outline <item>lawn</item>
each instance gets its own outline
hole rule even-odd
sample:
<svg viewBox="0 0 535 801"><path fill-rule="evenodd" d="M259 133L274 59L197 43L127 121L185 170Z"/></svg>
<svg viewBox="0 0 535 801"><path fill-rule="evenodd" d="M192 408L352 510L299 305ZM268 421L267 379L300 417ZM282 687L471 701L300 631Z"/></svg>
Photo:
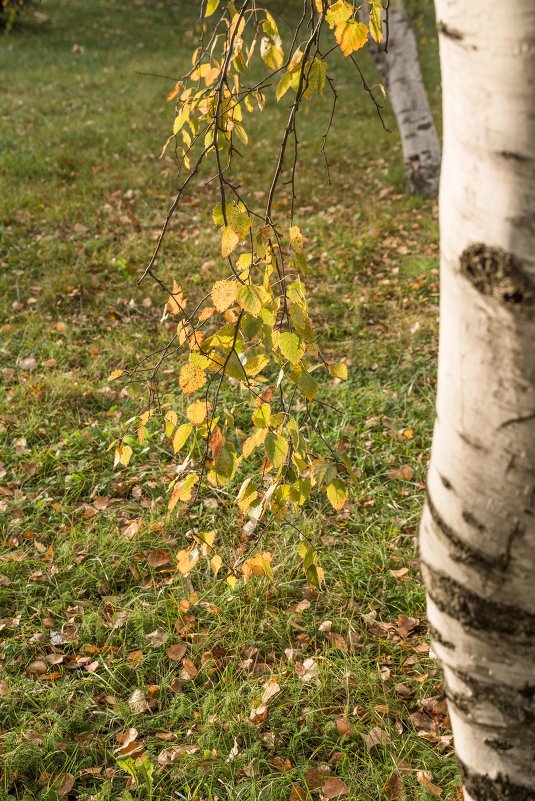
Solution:
<svg viewBox="0 0 535 801"><path fill-rule="evenodd" d="M348 454L360 478L344 511L337 513L319 497L308 505L303 520L270 523L248 538L229 492L206 489L203 503L181 518L167 512L166 493L175 465L169 444L156 427L127 467L114 468L110 446L140 403L106 376L115 368L129 368L165 343L170 333L159 323L165 300L155 285L135 283L148 260L176 183L173 159L158 157L174 117L165 97L189 61L194 42L196 2L51 0L38 6L0 42L0 332L0 612L2 635L0 690L1 799L65 799L194 799L198 801L299 801L339 796L355 800L461 798L439 670L426 636L425 607L415 548L432 429L437 338L438 234L435 204L404 196L398 135L383 132L374 110L346 62L332 67L342 96L328 150L332 183L328 182L320 149L329 111L316 99L305 109L300 132L299 221L312 255L308 282L312 315L324 351L349 363L349 382L325 385L321 392L331 405L317 421L328 444ZM209 219L216 189L209 185L192 194L172 225L158 269L196 299L223 271ZM233 565L263 549L272 552L274 579L256 577L232 588L203 561L185 580L176 569L176 553L191 541L191 531L216 530L222 556ZM262 199L284 113L270 100L238 176ZM417 27L433 106L439 103L437 56L428 3ZM306 585L297 551L301 530L315 544L327 577L321 593ZM162 390L176 386L177 362L164 365ZM374 81L372 65L363 57L362 66Z"/></svg>

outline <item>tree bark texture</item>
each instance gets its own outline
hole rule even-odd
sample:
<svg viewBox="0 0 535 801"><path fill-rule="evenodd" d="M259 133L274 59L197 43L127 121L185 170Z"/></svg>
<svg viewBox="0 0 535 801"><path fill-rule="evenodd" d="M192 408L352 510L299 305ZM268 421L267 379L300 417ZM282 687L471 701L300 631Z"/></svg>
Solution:
<svg viewBox="0 0 535 801"><path fill-rule="evenodd" d="M427 197L436 197L438 193L441 159L440 145L421 73L415 36L407 13L401 0L392 0L388 13L389 26L388 53L379 45L372 44L371 51L384 83L394 112L401 140L407 188L410 193L417 193Z"/></svg>
<svg viewBox="0 0 535 801"><path fill-rule="evenodd" d="M428 482L428 499L421 525L420 554L428 598L428 615L434 648L442 664L456 749L462 773L466 801L535 801L535 0L435 0L440 38L444 112L444 152L440 193L441 271L440 347L437 412Z"/></svg>

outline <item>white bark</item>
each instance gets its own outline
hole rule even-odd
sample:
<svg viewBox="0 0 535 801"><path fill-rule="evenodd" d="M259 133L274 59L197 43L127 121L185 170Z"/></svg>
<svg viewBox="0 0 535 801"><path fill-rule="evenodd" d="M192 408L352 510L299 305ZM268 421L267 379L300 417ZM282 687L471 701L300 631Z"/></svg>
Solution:
<svg viewBox="0 0 535 801"><path fill-rule="evenodd" d="M401 140L407 186L408 192L421 194L426 197L436 197L438 192L441 158L440 145L422 77L419 62L416 40L406 11L401 0L392 0L388 14L389 23L388 54L379 46L372 44L372 53L383 78L396 120Z"/></svg>
<svg viewBox="0 0 535 801"><path fill-rule="evenodd" d="M428 615L435 649L443 666L456 749L462 770L466 801L533 801L535 797L535 0L435 0L440 41L444 107L444 152L440 195L441 255L440 351L437 414L428 484L429 498L422 521L420 551L428 595Z"/></svg>

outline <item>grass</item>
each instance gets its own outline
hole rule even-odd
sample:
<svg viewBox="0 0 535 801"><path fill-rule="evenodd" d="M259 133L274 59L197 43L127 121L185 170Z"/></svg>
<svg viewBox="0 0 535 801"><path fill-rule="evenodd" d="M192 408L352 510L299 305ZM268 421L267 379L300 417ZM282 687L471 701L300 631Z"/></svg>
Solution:
<svg viewBox="0 0 535 801"><path fill-rule="evenodd" d="M324 765L347 784L355 801L401 797L396 770L409 799L454 798L458 783L445 714L423 700L440 694L440 674L427 644L415 545L432 424L436 350L437 228L434 205L404 196L398 137L385 134L345 63L334 70L343 95L329 150L333 184L327 182L319 151L328 113L317 102L305 110L301 131L300 222L312 253L309 283L315 323L325 349L350 359L350 381L324 390L340 411L326 413L319 423L330 444L348 452L362 478L346 511L336 514L318 500L307 511L307 534L316 544L328 579L323 593L308 588L300 571L295 530L276 521L254 542L242 536L239 517L223 492L182 520L167 514L164 496L173 461L166 443L155 433L127 469L113 470L108 446L137 405L105 378L117 365L130 366L166 340L159 322L163 300L151 285L136 286L174 187L172 162L156 159L172 118L164 98L172 82L145 73L180 74L193 45L193 3L51 0L33 12L2 41L0 52L0 295L2 306L0 448L2 673L0 677L0 746L3 752L2 799L208 799L256 801L319 798L309 770ZM203 228L213 201L211 190L199 191L184 209L169 236L160 269L198 298L218 268L212 235ZM265 547L273 553L275 581L259 578L232 590L203 564L184 581L171 566L191 528L217 529L223 555L230 560ZM281 110L265 114L257 134L262 145L250 153L240 179L261 187L273 164L273 149L282 119ZM425 17L421 42L434 106L438 102L436 48ZM117 759L121 733L137 729L138 762ZM280 684L263 721L250 721L270 677ZM187 643L188 666L167 656L170 644ZM191 746L165 766L160 752L175 746ZM368 750L365 737L379 727L383 742ZM302 677L307 658L313 660L310 679Z"/></svg>

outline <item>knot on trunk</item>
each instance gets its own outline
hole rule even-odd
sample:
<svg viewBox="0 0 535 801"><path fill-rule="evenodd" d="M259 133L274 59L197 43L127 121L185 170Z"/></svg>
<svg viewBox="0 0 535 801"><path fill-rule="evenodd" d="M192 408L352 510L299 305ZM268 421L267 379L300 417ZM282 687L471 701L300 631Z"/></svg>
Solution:
<svg viewBox="0 0 535 801"><path fill-rule="evenodd" d="M467 247L461 255L460 262L461 271L481 294L491 296L504 305L516 310L529 309L535 306L535 286L532 279L526 273L513 254L500 248L478 243Z"/></svg>

